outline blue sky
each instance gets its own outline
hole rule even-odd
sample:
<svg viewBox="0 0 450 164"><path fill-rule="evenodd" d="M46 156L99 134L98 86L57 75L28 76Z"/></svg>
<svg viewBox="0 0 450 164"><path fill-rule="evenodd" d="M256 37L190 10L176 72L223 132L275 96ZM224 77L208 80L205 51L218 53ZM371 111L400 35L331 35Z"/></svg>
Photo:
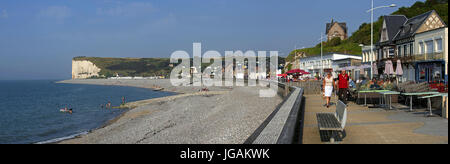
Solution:
<svg viewBox="0 0 450 164"><path fill-rule="evenodd" d="M71 77L71 59L76 56L117 57L169 57L171 53L177 50L183 50L192 53L192 42L201 42L203 51L216 50L222 53L226 50L256 50L277 51L284 56L296 47L309 47L319 43L320 34L325 32L325 23L330 22L332 18L338 21L347 22L350 32L355 32L361 23L370 21L370 15L365 12L370 6L370 0L218 0L78 0L0 0L0 80L17 79L67 79ZM375 0L375 6L386 5L394 3L400 6L410 6L417 0ZM376 10L376 17L392 13L396 8Z"/></svg>

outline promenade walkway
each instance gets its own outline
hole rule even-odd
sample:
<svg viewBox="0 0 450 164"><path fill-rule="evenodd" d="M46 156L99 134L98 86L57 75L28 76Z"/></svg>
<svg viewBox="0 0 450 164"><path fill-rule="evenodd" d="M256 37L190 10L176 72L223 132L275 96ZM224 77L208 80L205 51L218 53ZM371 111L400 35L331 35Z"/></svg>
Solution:
<svg viewBox="0 0 450 164"><path fill-rule="evenodd" d="M348 117L346 129L347 136L338 144L448 144L448 120L440 117L424 117L425 109L414 112L406 112L406 110L393 110L387 111L383 109L369 108L349 102ZM316 113L323 112L335 112L335 106L332 106L328 109L323 106L325 102L320 95L305 95L306 100L305 113L305 123L303 131L303 144L327 144L321 141L317 124ZM336 98L333 98L332 102L336 102Z"/></svg>

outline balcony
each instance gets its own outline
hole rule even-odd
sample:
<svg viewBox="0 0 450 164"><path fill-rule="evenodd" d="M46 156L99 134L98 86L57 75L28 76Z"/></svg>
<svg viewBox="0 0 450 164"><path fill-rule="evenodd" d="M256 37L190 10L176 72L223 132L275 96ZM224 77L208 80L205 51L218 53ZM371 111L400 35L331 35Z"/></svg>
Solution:
<svg viewBox="0 0 450 164"><path fill-rule="evenodd" d="M444 60L444 55L441 51L440 53L433 53L421 54L417 54L413 56L413 57L415 61L419 61L436 60Z"/></svg>
<svg viewBox="0 0 450 164"><path fill-rule="evenodd" d="M425 61L440 60L444 60L444 55L441 51L440 53L436 53L418 54L410 56L405 56L389 58L384 58L381 60L377 60L381 62L388 60L396 61L397 60L401 60L402 63L407 63L421 61Z"/></svg>

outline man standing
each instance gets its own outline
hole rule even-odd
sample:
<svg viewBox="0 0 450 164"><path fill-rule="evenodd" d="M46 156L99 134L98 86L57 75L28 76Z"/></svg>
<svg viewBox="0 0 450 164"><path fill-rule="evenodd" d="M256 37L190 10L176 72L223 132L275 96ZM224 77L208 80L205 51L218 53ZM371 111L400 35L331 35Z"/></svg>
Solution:
<svg viewBox="0 0 450 164"><path fill-rule="evenodd" d="M339 97L339 101L340 99L343 103L347 104L347 96L349 85L349 76L346 72L345 70L342 70L338 77L338 85L339 91L338 90Z"/></svg>

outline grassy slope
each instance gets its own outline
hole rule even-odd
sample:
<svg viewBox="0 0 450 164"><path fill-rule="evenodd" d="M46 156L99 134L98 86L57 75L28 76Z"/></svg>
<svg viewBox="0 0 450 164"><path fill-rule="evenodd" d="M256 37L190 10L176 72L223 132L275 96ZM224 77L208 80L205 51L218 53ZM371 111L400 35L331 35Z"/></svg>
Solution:
<svg viewBox="0 0 450 164"><path fill-rule="evenodd" d="M168 77L170 74L173 68L169 66L170 64L170 58L112 58L90 57L76 57L72 60L78 61L85 60L90 61L94 64L101 69L100 76L111 77L118 73L122 76L142 77L157 76L162 75ZM202 71L213 63L201 63ZM269 63L270 58L266 57L267 65L267 70L271 69ZM278 57L279 63L283 63L285 62L284 58ZM222 60L223 64L225 62L223 58ZM191 66L193 64L191 58ZM174 64L175 67L178 64ZM97 76L93 78L98 78Z"/></svg>
<svg viewBox="0 0 450 164"><path fill-rule="evenodd" d="M170 62L168 58L111 58L89 57L77 57L72 60L80 61L78 60L87 60L92 62L101 69L100 76L112 77L116 72L123 76L146 76L144 77L164 75L168 76L172 68L169 66Z"/></svg>

